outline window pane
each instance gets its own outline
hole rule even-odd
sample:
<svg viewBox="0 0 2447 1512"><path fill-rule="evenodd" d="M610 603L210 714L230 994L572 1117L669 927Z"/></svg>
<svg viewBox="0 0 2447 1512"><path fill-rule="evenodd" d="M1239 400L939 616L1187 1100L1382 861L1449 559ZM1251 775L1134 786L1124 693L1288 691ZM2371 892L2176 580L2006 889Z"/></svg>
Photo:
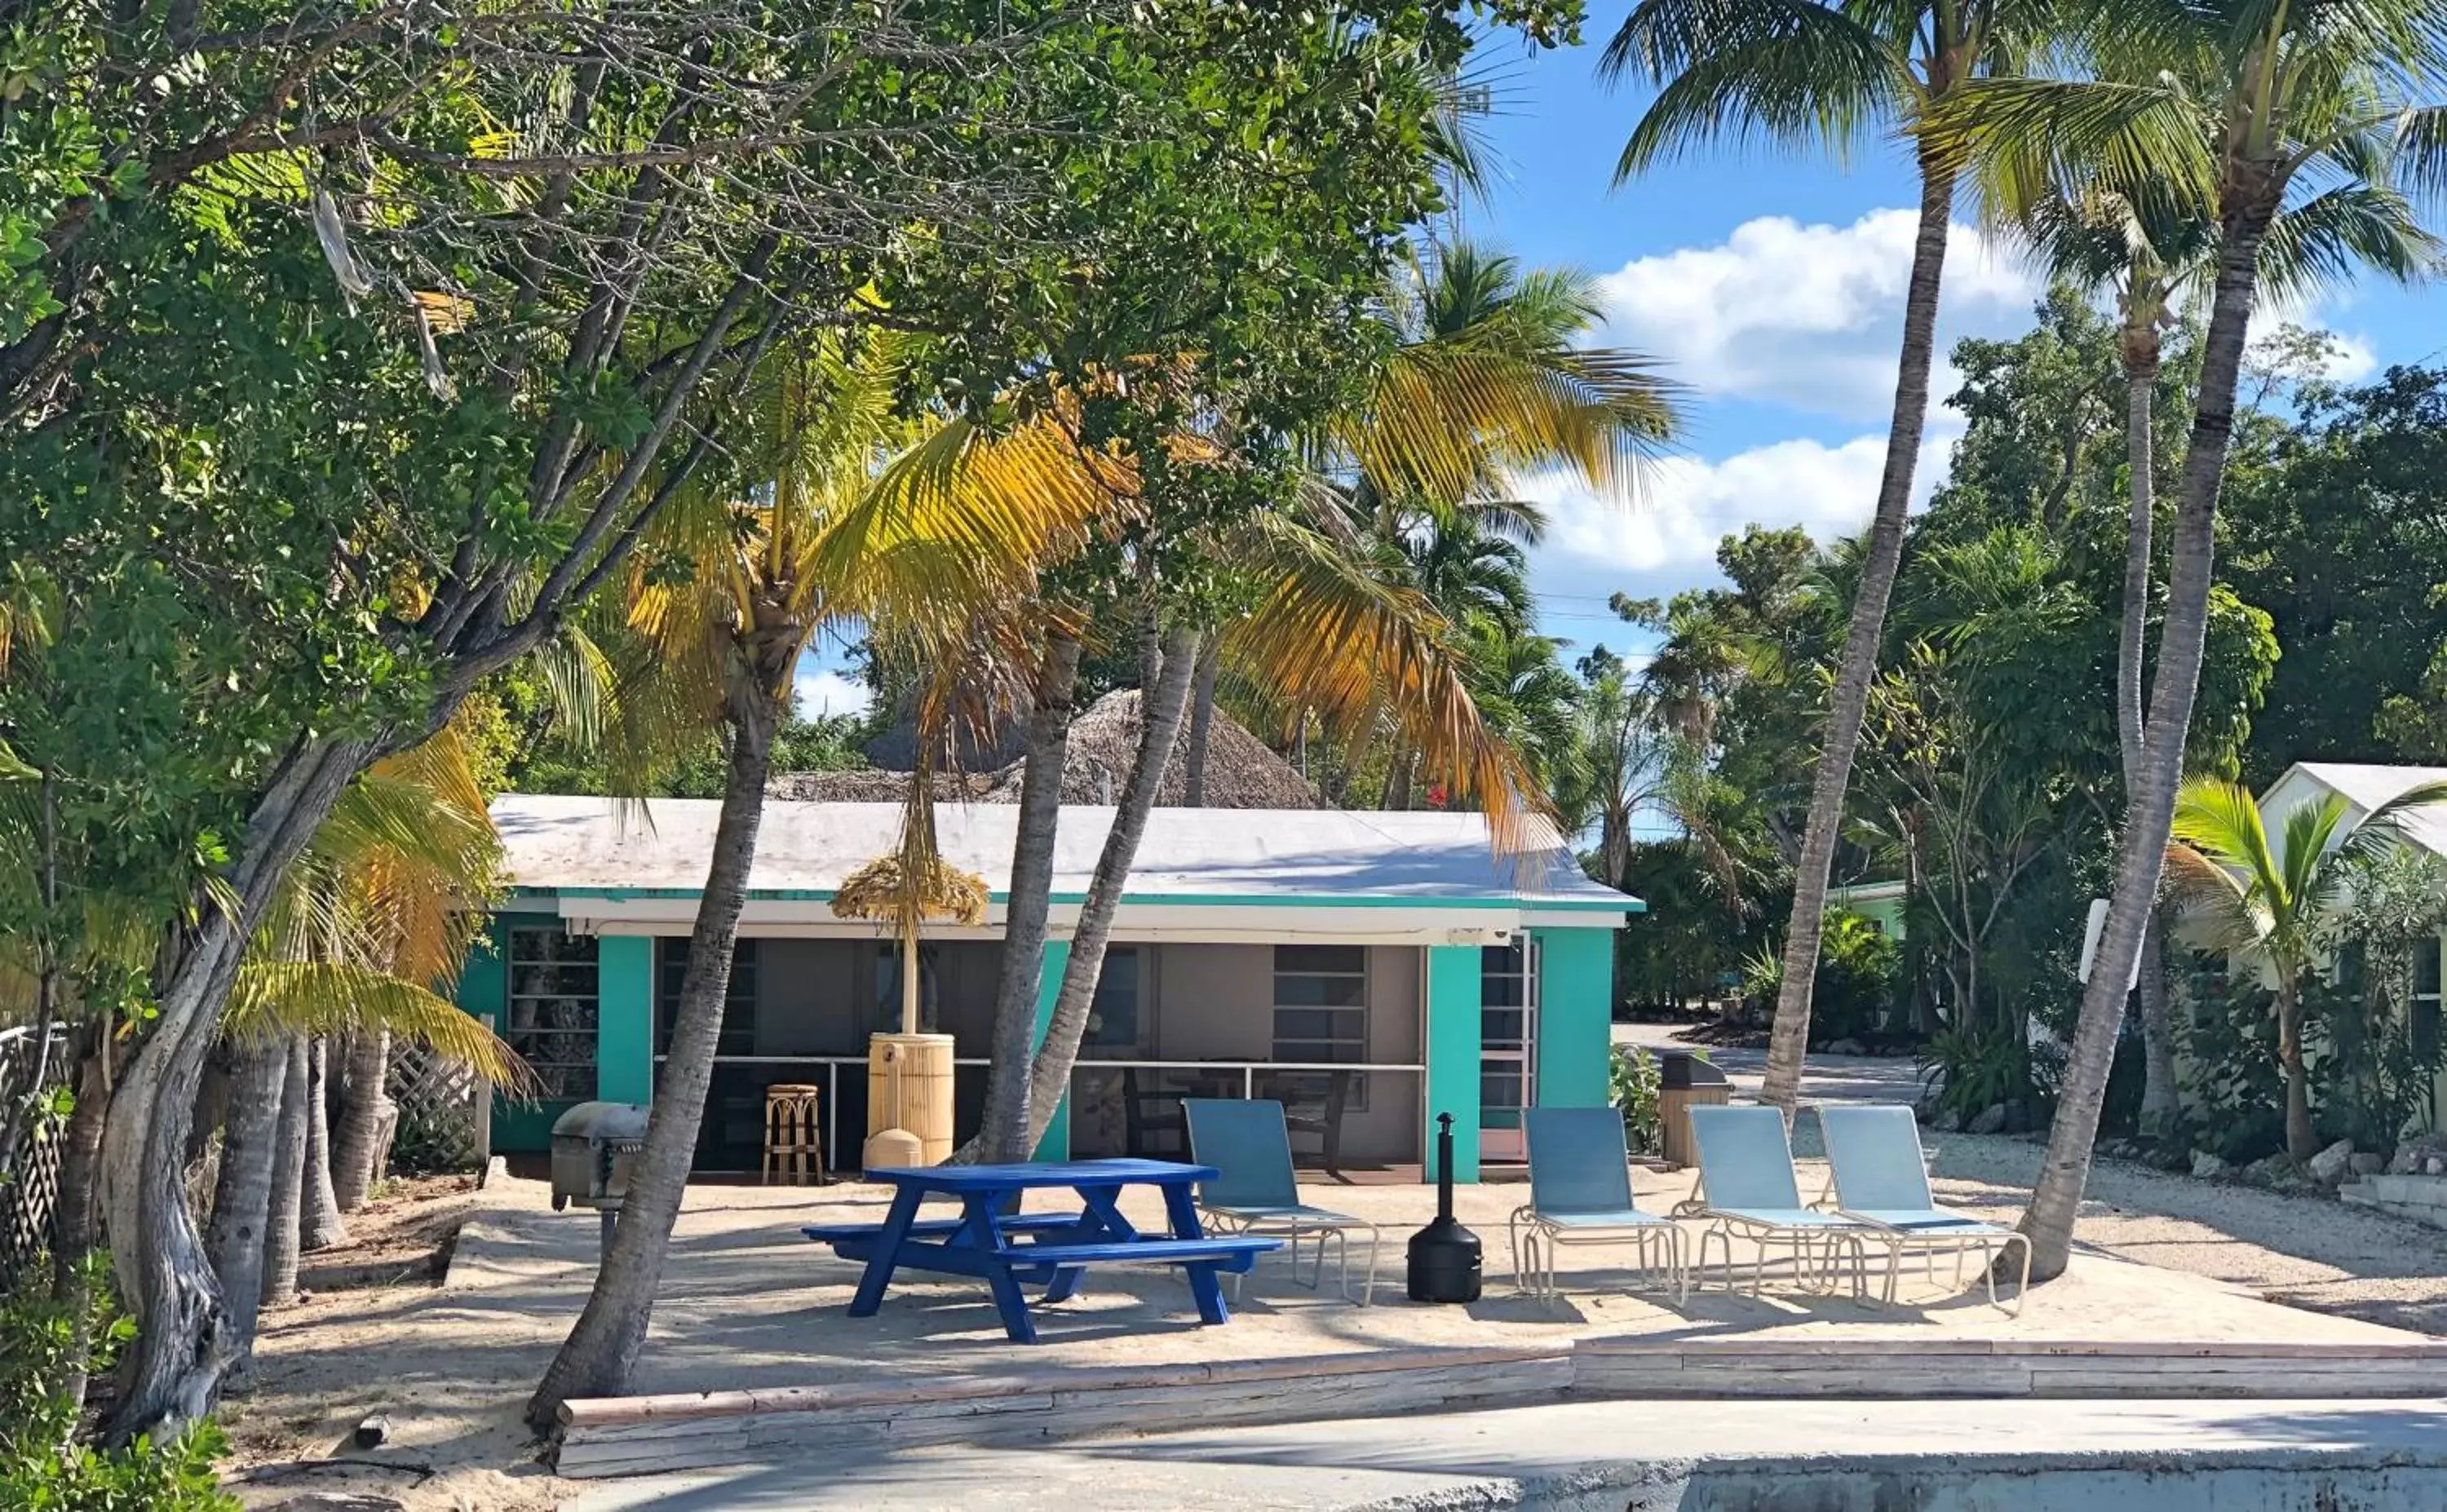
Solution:
<svg viewBox="0 0 2447 1512"><path fill-rule="evenodd" d="M2414 992L2417 995L2438 996L2441 990L2441 952L2436 942L2426 942L2414 950L2415 981Z"/></svg>
<svg viewBox="0 0 2447 1512"><path fill-rule="evenodd" d="M1364 973L1366 967L1366 947L1332 945L1277 945L1275 949L1275 968L1278 973L1325 973L1354 974Z"/></svg>

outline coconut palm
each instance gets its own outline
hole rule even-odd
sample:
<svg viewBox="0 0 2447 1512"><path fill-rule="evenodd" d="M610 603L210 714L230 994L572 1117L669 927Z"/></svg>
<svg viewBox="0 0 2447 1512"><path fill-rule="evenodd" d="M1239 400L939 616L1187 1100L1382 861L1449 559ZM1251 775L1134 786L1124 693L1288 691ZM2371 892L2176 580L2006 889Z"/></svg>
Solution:
<svg viewBox="0 0 2447 1512"><path fill-rule="evenodd" d="M1640 78L1659 87L1620 155L1618 183L1698 145L1754 137L1840 152L1872 133L1916 126L1933 108L1986 76L2012 73L2047 31L2051 5L2036 0L1640 0L1605 49L1599 68L1605 79ZM1957 173L1956 163L1924 144L1915 148L1920 198L1894 405L1869 540L1823 736L1800 856L1762 1098L1791 1114L1797 1097L1829 877L1902 543L1927 403L1936 317Z"/></svg>
<svg viewBox="0 0 2447 1512"><path fill-rule="evenodd" d="M2447 800L2447 783L2419 785L2351 823L2346 801L2332 793L2289 811L2274 842L2249 790L2215 777L2188 780L2177 797L2166 861L2177 895L2237 964L2263 970L2273 988L2279 1032L2278 1053L2286 1087L2285 1125L2287 1155L2300 1163L2316 1153L2304 1056L2304 984L2318 965L2324 926L2334 913L2351 904L2349 881L2358 866L2401 840L2398 822L2412 809Z"/></svg>
<svg viewBox="0 0 2447 1512"><path fill-rule="evenodd" d="M2154 404L2173 301L2203 296L2216 262L2217 227L2202 206L2163 197L2136 198L2094 185L2081 200L2052 191L2017 206L2003 224L2027 238L2053 276L2088 290L2112 291L2119 312L2118 347L2125 387L2129 533L2117 650L2115 705L2123 780L2128 799L2138 787L2145 748L2144 639L2152 589L2152 551L2155 511ZM2273 296L2300 303L2367 268L2406 282L2430 270L2440 255L2439 241L2417 223L2410 200L2391 186L2348 177L2279 212L2269 230L2260 263L2260 287ZM2169 1132L2180 1115L2158 917L2153 912L2144 941L2136 996L2146 1049L2142 1115L2145 1126Z"/></svg>
<svg viewBox="0 0 2447 1512"><path fill-rule="evenodd" d="M967 421L926 428L902 410L914 348L904 335L836 332L763 356L735 402L742 421L732 469L683 489L626 583L629 629L652 651L648 675L624 703L627 748L651 752L658 731L721 727L730 749L710 863L645 1143L617 1230L581 1314L528 1405L530 1421L547 1426L563 1399L622 1391L645 1335L708 1096L738 926L763 815L773 733L787 712L799 655L825 625L850 622L938 668L973 653L978 618L1027 599L1039 563L1071 555L1105 499L1087 460L1039 426L997 438Z"/></svg>
<svg viewBox="0 0 2447 1512"><path fill-rule="evenodd" d="M1675 738L1658 716L1655 703L1619 659L1601 650L1582 662L1584 683L1575 703L1579 751L1570 783L1556 796L1567 830L1578 833L1597 827L1599 880L1627 891L1634 820L1641 811L1665 804Z"/></svg>
<svg viewBox="0 0 2447 1512"><path fill-rule="evenodd" d="M2059 1275L2067 1257L2129 980L2156 899L2207 630L2217 497L2224 474L2252 305L2263 290L2262 266L2283 211L2338 184L2432 189L2447 178L2447 117L2434 102L2447 86L2447 0L2300 0L2282 6L2160 0L2082 0L2065 7L2076 52L2094 77L1980 81L1928 117L1921 137L1925 151L1973 166L1987 191L2009 209L2056 196L2079 204L2110 194L2143 206L2193 206L2217 228L2198 390L2176 498L2167 597L2142 740L2140 775L2130 795L2107 919L2084 998L2040 1180L2020 1225L2034 1245L2034 1277Z"/></svg>

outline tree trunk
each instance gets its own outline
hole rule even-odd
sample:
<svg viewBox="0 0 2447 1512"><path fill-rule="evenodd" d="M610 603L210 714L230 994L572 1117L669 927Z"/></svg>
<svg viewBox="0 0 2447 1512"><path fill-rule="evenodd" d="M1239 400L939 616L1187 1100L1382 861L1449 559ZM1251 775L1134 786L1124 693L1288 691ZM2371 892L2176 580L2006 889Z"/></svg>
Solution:
<svg viewBox="0 0 2447 1512"><path fill-rule="evenodd" d="M243 1371L254 1340L264 1280L275 1159L288 1060L285 1042L237 1046L212 1220L206 1235L212 1263L229 1310L225 1325L237 1371Z"/></svg>
<svg viewBox="0 0 2447 1512"><path fill-rule="evenodd" d="M312 1253L346 1244L349 1235L336 1198L332 1171L329 1110L330 1097L330 1054L327 1041L319 1036L310 1042L307 1110L307 1145L301 1183L299 1224L301 1251Z"/></svg>
<svg viewBox="0 0 2447 1512"><path fill-rule="evenodd" d="M281 1047L282 1077L279 1108L275 1125L261 1265L260 1301L267 1304L284 1304L294 1299L297 1285L309 1138L308 1098L311 1094L311 1053L304 1036L293 1036ZM219 1349L233 1352L237 1346L225 1314L219 1321Z"/></svg>
<svg viewBox="0 0 2447 1512"><path fill-rule="evenodd" d="M1189 807L1205 806L1205 771L1215 709L1216 691L1220 667L1220 637L1210 634L1199 655L1191 699L1188 746L1185 757L1184 804Z"/></svg>
<svg viewBox="0 0 2447 1512"><path fill-rule="evenodd" d="M337 1205L343 1213L356 1211L366 1203L372 1184L382 1177L385 1159L383 1129L395 1122L395 1111L386 1090L390 1040L387 1029L360 1029L348 1042L340 1122L333 1137L332 1180Z"/></svg>
<svg viewBox="0 0 2447 1512"><path fill-rule="evenodd" d="M768 649L754 657L758 687L734 690L730 700L730 759L710 866L692 933L670 1049L657 1080L647 1135L615 1233L582 1313L526 1407L527 1421L540 1431L552 1430L560 1403L572 1397L624 1394L647 1330L693 1158L716 1052L745 893L755 855L770 765L770 738L780 716L788 663L800 642L793 640L785 656Z"/></svg>
<svg viewBox="0 0 2447 1512"><path fill-rule="evenodd" d="M1080 646L1074 638L1049 636L1033 701L1017 812L1016 835L1007 902L984 1105L978 1135L958 1156L997 1163L1026 1160L1031 1153L1032 1060L1047 936L1051 888L1068 737L1072 723Z"/></svg>
<svg viewBox="0 0 2447 1512"><path fill-rule="evenodd" d="M1029 1149L1044 1137L1068 1084L1099 980L1114 913L1182 725L1200 639L1195 630L1174 630L1165 635L1157 680L1143 702L1141 736L1123 794L1080 912L1056 1004L1031 1069Z"/></svg>
<svg viewBox="0 0 2447 1512"><path fill-rule="evenodd" d="M2173 531L2169 592L2144 735L2143 758L2118 846L2116 877L2092 974L2085 991L2039 1179L2020 1227L2032 1243L2032 1278L2046 1280L2063 1273L2087 1174L2133 967L2156 901L2205 643L2212 572L2216 505L2233 424L2236 391L2248 336L2260 244L2284 190L2283 180L2273 172L2227 186L2220 250L2192 429L2188 443Z"/></svg>
<svg viewBox="0 0 2447 1512"><path fill-rule="evenodd" d="M2154 283L2137 270L2130 276L2120 345L2126 387L2129 520L2116 671L2116 703L2119 747L2128 805L2138 789L2145 752L2144 660L2154 523L2153 402L2161 360ZM2144 1087L2140 1113L2142 1131L2154 1139L2171 1139L2179 1131L2181 1117L2164 962L2163 921L2154 908L2145 931L2135 996L2144 1044Z"/></svg>
<svg viewBox="0 0 2447 1512"><path fill-rule="evenodd" d="M2300 1166L2319 1152L2311 1121L2304 1050L2304 1015L2299 984L2290 979L2281 980L2275 996L2279 1029L2279 1058L2285 1080L2285 1128L2287 1157Z"/></svg>
<svg viewBox="0 0 2447 1512"><path fill-rule="evenodd" d="M71 1336L66 1354L68 1366L59 1389L82 1408L87 1383L85 1369L92 1354L89 1276L99 1236L98 1178L102 1139L110 1106L109 1042L99 1022L80 1027L75 1037L74 1105L62 1133L56 1199L51 1219L51 1295L68 1321Z"/></svg>
<svg viewBox="0 0 2447 1512"><path fill-rule="evenodd" d="M222 1332L225 1304L188 1205L182 1162L193 1101L170 1090L193 1086L218 1033L219 1019L250 936L289 867L374 751L365 742L303 742L280 764L249 816L237 860L226 879L237 901L232 909L218 888L199 898L191 916L197 922L176 938L156 973L156 1018L112 1095L101 1150L99 1194L122 1299L139 1320L135 1355L105 1438L116 1446L144 1432L161 1440L207 1413L231 1357Z"/></svg>
<svg viewBox="0 0 2447 1512"><path fill-rule="evenodd" d="M1871 682L1875 675L1888 598L1897 574L1913 482L1925 425L1945 246L1950 221L1952 173L1923 157L1920 215L1908 281L1898 377L1885 463L1866 559L1822 740L1783 950L1782 974L1760 1100L1793 1116L1806 1049L1831 867L1843 822L1849 781Z"/></svg>

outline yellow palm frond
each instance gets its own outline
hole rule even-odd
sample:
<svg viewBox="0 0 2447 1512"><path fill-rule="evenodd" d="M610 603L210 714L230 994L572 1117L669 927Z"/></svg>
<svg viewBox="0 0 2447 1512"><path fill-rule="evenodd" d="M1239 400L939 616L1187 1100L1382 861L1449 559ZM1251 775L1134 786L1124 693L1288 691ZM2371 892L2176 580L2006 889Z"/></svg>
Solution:
<svg viewBox="0 0 2447 1512"><path fill-rule="evenodd" d="M1520 753L1486 724L1468 689L1468 658L1451 625L1415 591L1387 585L1327 538L1277 516L1267 516L1249 538L1252 555L1261 555L1264 587L1258 608L1224 632L1221 652L1242 680L1282 715L1316 714L1338 739L1353 740L1381 716L1394 724L1404 743L1454 789L1485 809L1499 850L1523 853L1552 836L1547 806Z"/></svg>
<svg viewBox="0 0 2447 1512"><path fill-rule="evenodd" d="M422 987L371 968L346 962L250 960L240 968L224 1021L224 1031L235 1039L256 1042L291 1034L324 1036L381 1029L422 1042L447 1060L468 1067L514 1096L533 1091L534 1074L505 1043L457 1005Z"/></svg>

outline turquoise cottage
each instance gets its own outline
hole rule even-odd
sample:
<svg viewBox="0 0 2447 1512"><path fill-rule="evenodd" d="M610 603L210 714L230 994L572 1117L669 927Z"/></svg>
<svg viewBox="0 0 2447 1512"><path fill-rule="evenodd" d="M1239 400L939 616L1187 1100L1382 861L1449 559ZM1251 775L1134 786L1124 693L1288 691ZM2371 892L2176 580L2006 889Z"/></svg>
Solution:
<svg viewBox="0 0 2447 1512"><path fill-rule="evenodd" d="M1434 1114L1455 1116L1457 1180L1521 1158L1519 1109L1529 1105L1593 1106L1606 1102L1614 934L1642 903L1589 880L1559 841L1513 859L1495 856L1479 814L1162 807L1153 812L1115 924L1078 1070L1041 1155L1180 1154L1179 1098L1187 1095L1280 1097L1293 1115L1303 1158L1349 1169L1427 1167ZM505 795L493 805L512 886L461 978L462 1006L490 1021L540 1074L546 1100L497 1109L493 1147L510 1153L543 1150L552 1118L577 1100L647 1101L664 1050L718 806L713 801L658 801L643 811L595 798ZM855 1152L865 1132L866 1037L898 1025L901 959L875 925L834 917L826 904L842 879L897 841L897 804L771 802L743 921L698 1169L755 1170L766 1086L789 1082L821 1087L826 1152ZM947 860L988 879L997 906L983 926L929 928L920 964L927 1029L955 1036L957 1134L971 1132L981 1102L1015 807L983 803L941 808L939 840ZM1058 833L1049 959L1038 1020L1051 1011L1066 943L1113 811L1066 804Z"/></svg>

